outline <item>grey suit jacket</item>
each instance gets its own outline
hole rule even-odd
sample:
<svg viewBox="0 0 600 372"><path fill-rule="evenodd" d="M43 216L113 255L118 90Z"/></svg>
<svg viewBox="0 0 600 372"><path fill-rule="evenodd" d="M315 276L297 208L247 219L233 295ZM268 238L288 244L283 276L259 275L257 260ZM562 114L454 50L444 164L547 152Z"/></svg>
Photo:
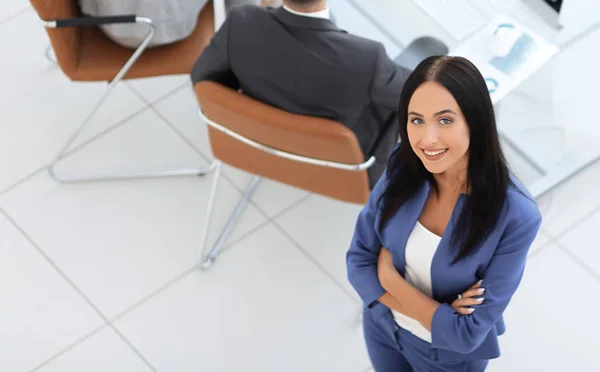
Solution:
<svg viewBox="0 0 600 372"><path fill-rule="evenodd" d="M375 154L377 161L370 171L370 178L372 186L384 169L389 155L397 140L397 122L389 120L396 111L402 87L410 72L394 63L387 55L382 44L347 33L328 20L295 15L282 8L263 8L255 6L241 6L232 9L223 25L205 49L193 68L191 75L193 83L205 80L216 81L242 91L249 96L292 113L322 117L340 122L353 130L365 155ZM379 142L378 137L384 129L386 121L391 123Z"/></svg>

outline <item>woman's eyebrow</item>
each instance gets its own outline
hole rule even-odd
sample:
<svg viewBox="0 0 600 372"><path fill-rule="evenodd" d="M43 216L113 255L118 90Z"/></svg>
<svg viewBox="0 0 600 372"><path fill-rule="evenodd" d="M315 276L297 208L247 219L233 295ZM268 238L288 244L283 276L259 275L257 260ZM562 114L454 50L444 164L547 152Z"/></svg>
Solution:
<svg viewBox="0 0 600 372"><path fill-rule="evenodd" d="M445 110L440 111L434 114L434 116L438 116L446 113L450 113L456 115L458 115L455 112L449 109L445 109Z"/></svg>
<svg viewBox="0 0 600 372"><path fill-rule="evenodd" d="M445 109L435 113L434 116L438 116L447 113L452 113L450 114L458 115L453 110L449 109ZM423 117L423 115L413 111L409 111L408 115L412 115L420 117Z"/></svg>

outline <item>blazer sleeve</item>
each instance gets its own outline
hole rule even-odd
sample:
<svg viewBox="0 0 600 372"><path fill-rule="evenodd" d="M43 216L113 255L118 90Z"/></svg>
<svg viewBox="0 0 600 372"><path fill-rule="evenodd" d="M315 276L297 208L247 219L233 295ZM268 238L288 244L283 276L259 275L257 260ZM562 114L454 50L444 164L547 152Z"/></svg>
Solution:
<svg viewBox="0 0 600 372"><path fill-rule="evenodd" d="M368 201L366 205L359 214L351 244L346 256L347 272L348 279L367 307L371 307L378 303L377 299L387 292L382 286L378 278L377 269L377 265L379 253L382 246L377 232L376 223L376 218L378 207L378 200L383 193L387 184L386 172L384 171L382 176L373 188Z"/></svg>
<svg viewBox="0 0 600 372"><path fill-rule="evenodd" d="M390 111L396 111L403 86L411 72L407 69L398 65L394 61L389 58L383 45L378 43L377 57L375 63L373 80L370 93L371 99L375 106Z"/></svg>
<svg viewBox="0 0 600 372"><path fill-rule="evenodd" d="M231 25L235 17L236 9L233 9L228 15L224 23L213 37L208 45L204 49L202 53L194 65L191 72L191 78L193 85L200 81L214 81L227 86L233 89L239 89L239 84L231 68L229 46L229 40Z"/></svg>
<svg viewBox="0 0 600 372"><path fill-rule="evenodd" d="M495 252L483 275L484 301L481 305L477 305L473 314L469 315L458 314L449 304L444 303L439 306L434 314L431 327L432 339L432 347L467 354L478 348L491 330L498 322L521 281L524 271L528 250L536 236L542 220L537 206L533 213L520 210L516 214L521 215L508 224Z"/></svg>

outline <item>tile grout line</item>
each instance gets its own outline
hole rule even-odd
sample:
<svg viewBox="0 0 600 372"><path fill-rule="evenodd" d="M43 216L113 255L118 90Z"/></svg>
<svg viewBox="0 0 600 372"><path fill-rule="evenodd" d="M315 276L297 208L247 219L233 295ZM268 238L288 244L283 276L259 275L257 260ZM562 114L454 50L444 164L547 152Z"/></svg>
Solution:
<svg viewBox="0 0 600 372"><path fill-rule="evenodd" d="M144 305L179 282L189 275L197 271L199 271L197 263L192 267L187 269L183 272L167 282L154 291L148 294L128 308L119 313L110 320L110 323L114 325L114 323L133 311ZM240 242L254 233L268 225L270 221L265 221L257 227L253 229L235 241L232 246ZM223 253L228 250L229 246L220 251Z"/></svg>
<svg viewBox="0 0 600 372"><path fill-rule="evenodd" d="M239 237L231 242L228 242L223 248L223 252L232 248L239 243L252 235L259 230L271 223L272 223L279 217L301 204L308 199L311 195L309 194L295 201L279 212L270 217L267 216L264 222L258 225L258 226L243 234Z"/></svg>
<svg viewBox="0 0 600 372"><path fill-rule="evenodd" d="M147 105L146 105L134 112L119 120L111 126L99 132L92 137L84 141L80 144L64 154L63 157L65 158L88 146L92 143L104 137L125 125L133 119L138 116L142 114L151 108Z"/></svg>
<svg viewBox="0 0 600 372"><path fill-rule="evenodd" d="M558 248L564 253L576 264L581 268L588 274L596 281L600 284L600 274L597 273L587 265L584 261L571 251L559 241L554 242Z"/></svg>
<svg viewBox="0 0 600 372"><path fill-rule="evenodd" d="M64 158L71 156L80 150L88 146L97 140L102 138L119 128L135 117L141 114L150 107L145 106L137 111L118 121L110 127L94 135L94 136L83 142L71 150L64 154ZM48 163L13 183L8 185L8 186L0 191L0 196L2 196L19 186L38 174L47 169L48 169L51 163Z"/></svg>
<svg viewBox="0 0 600 372"><path fill-rule="evenodd" d="M527 260L531 260L536 258L541 252L546 250L546 248L550 247L554 242L555 241L551 238L549 238L548 241L541 246L534 252L530 253L527 258Z"/></svg>
<svg viewBox="0 0 600 372"><path fill-rule="evenodd" d="M19 186L25 183L31 179L44 171L48 169L48 165L45 165L41 167L22 178L15 182L16 183L11 184L2 190L0 190L0 197L5 196L3 195L7 194Z"/></svg>
<svg viewBox="0 0 600 372"><path fill-rule="evenodd" d="M580 224L591 218L595 214L600 211L600 204L591 210L575 220L575 221L566 227L566 228L556 235L551 233L547 229L543 229L552 239L557 241L562 238L576 228Z"/></svg>
<svg viewBox="0 0 600 372"><path fill-rule="evenodd" d="M352 294L348 292L346 288L333 277L321 264L300 245L288 232L275 221L271 222L291 243L310 261L326 276L353 302L357 303L356 298Z"/></svg>
<svg viewBox="0 0 600 372"><path fill-rule="evenodd" d="M136 310L150 301L176 284L183 279L197 270L196 266L186 269L186 270L165 283L154 291L148 294L132 305L126 309L122 311L110 319L108 323L115 327L116 327L114 323L118 321L130 313Z"/></svg>
<svg viewBox="0 0 600 372"><path fill-rule="evenodd" d="M39 364L29 372L36 372L49 364L63 355L64 355L92 337L99 333L103 330L109 327L109 323L104 323L89 333L85 335L68 346L59 352L48 359Z"/></svg>
<svg viewBox="0 0 600 372"><path fill-rule="evenodd" d="M127 86L129 90L133 93L141 100L146 103L148 107L153 106L162 102L174 95L184 88L185 86L189 85L189 81L168 91L162 96L154 101L149 101L130 83L134 80L124 80L123 83Z"/></svg>
<svg viewBox="0 0 600 372"><path fill-rule="evenodd" d="M26 8L20 10L16 13L10 16L2 21L0 21L0 27L12 20L32 10L30 7L26 7Z"/></svg>
<svg viewBox="0 0 600 372"><path fill-rule="evenodd" d="M19 232L47 262L75 291L96 313L104 322L106 325L110 326L140 359L153 371L157 371L147 359L112 325L108 319L93 303L83 292L57 265L40 247L3 208L0 208L0 214L4 215L8 220Z"/></svg>

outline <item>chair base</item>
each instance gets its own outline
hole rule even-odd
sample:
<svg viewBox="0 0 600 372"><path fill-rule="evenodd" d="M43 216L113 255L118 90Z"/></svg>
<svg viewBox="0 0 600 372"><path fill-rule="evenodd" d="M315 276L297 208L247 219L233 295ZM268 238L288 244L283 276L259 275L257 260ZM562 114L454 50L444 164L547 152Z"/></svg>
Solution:
<svg viewBox="0 0 600 372"><path fill-rule="evenodd" d="M149 27L149 33L118 72L112 81L110 81L104 93L88 115L79 126L71 135L50 164L48 169L50 174L56 181L66 183L98 181L109 180L132 179L154 177L193 175L202 175L212 171L213 166L203 169L183 169L152 172L144 172L120 174L110 174L80 177L65 177L57 174L55 167L60 160L67 156L68 150L84 128L90 123L93 117L117 84L118 84L144 51L151 40L155 32L154 27L148 19L136 18L136 22L148 23ZM57 64L52 48L50 46L45 49L45 57L52 63ZM57 27L56 24L50 26L50 22L46 27Z"/></svg>
<svg viewBox="0 0 600 372"><path fill-rule="evenodd" d="M219 161L215 161L215 167L213 183L206 212L206 218L204 224L200 249L198 256L198 268L202 270L208 270L214 263L218 256L226 246L228 239L238 222L251 199L257 187L262 179L260 176L254 176L245 191L242 197L238 202L227 223L221 232L217 240L208 253L204 254L204 251L213 215L215 202L222 170L222 163Z"/></svg>
<svg viewBox="0 0 600 372"><path fill-rule="evenodd" d="M57 162L54 162L49 166L48 171L51 177L55 180L61 183L77 183L103 181L128 180L152 178L174 177L181 176L203 176L212 172L215 168L215 162L211 163L209 166L202 168L176 169L168 170L145 172L136 172L117 174L108 174L79 177L66 177L57 173L55 169Z"/></svg>

